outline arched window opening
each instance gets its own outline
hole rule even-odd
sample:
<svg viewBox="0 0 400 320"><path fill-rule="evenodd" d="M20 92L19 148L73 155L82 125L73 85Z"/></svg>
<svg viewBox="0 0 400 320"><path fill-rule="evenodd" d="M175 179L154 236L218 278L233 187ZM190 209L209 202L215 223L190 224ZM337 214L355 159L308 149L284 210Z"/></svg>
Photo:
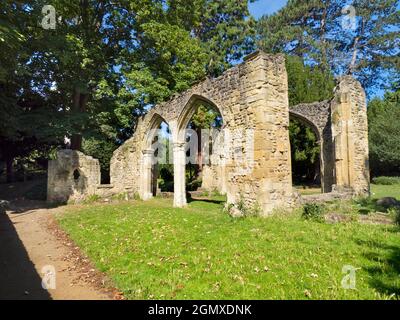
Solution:
<svg viewBox="0 0 400 320"><path fill-rule="evenodd" d="M290 119L289 131L291 147L292 172L293 186L298 190L300 194L305 195L317 194L322 193L321 178L321 150L318 132L310 124L295 117L291 116Z"/></svg>
<svg viewBox="0 0 400 320"><path fill-rule="evenodd" d="M187 148L187 156L189 160L186 166L186 191L197 191L202 185L203 173L203 169L206 165L210 165L211 154L214 148L214 142L215 132L221 130L223 123L223 119L218 109L213 105L202 100L198 100L193 105L194 112L187 125L186 138L186 143L190 144Z"/></svg>
<svg viewBox="0 0 400 320"><path fill-rule="evenodd" d="M161 192L164 193L174 193L174 176L172 142L172 138L170 128L166 122L162 121L157 130L157 133L154 137L152 143L152 148L154 151L154 158L155 160L153 165L152 174L153 178L152 189L153 196L155 196Z"/></svg>

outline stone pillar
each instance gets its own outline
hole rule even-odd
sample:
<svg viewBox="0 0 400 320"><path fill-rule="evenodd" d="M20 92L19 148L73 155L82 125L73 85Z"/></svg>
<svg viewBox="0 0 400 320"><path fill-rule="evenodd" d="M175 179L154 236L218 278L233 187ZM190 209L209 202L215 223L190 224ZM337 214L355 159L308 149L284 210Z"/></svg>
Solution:
<svg viewBox="0 0 400 320"><path fill-rule="evenodd" d="M336 91L336 95L332 107L332 129L334 141L335 153L335 182L337 190L350 189L357 195L369 195L369 158L367 110L365 93L360 83L350 76L347 76L342 78Z"/></svg>
<svg viewBox="0 0 400 320"><path fill-rule="evenodd" d="M174 206L179 208L187 206L186 193L186 183L185 168L186 162L185 143L173 143L173 152L174 158L173 156L174 168Z"/></svg>
<svg viewBox="0 0 400 320"><path fill-rule="evenodd" d="M142 163L141 187L141 199L145 201L150 199L153 197L152 188L152 171L153 165L152 163L154 151L150 149L146 149L148 150L143 150Z"/></svg>

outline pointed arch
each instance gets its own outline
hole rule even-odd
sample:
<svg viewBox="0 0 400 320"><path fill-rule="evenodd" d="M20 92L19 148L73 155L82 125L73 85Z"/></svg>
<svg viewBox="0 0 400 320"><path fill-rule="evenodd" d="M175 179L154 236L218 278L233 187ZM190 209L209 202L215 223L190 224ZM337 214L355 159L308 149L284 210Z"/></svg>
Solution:
<svg viewBox="0 0 400 320"><path fill-rule="evenodd" d="M154 112L151 116L150 120L146 126L145 135L146 135L145 140L145 149L150 149L157 132L156 132L159 127L163 122L167 124L170 128L169 124L165 118L163 117L158 113Z"/></svg>
<svg viewBox="0 0 400 320"><path fill-rule="evenodd" d="M311 128L316 135L317 135L318 143L321 143L322 141L322 133L316 124L311 120L307 117L303 115L298 112L291 110L290 109L289 114L290 118L298 120Z"/></svg>
<svg viewBox="0 0 400 320"><path fill-rule="evenodd" d="M184 141L184 132L188 125L191 119L196 112L199 104L203 103L207 105L216 111L220 114L224 122L222 111L214 102L207 98L201 95L193 94L187 102L181 112L178 118L177 125L177 137L176 141Z"/></svg>

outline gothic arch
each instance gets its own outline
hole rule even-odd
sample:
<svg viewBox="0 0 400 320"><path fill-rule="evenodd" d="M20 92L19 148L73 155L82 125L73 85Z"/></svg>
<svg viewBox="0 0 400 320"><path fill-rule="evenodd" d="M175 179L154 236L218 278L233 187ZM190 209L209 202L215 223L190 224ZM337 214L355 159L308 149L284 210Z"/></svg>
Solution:
<svg viewBox="0 0 400 320"><path fill-rule="evenodd" d="M177 123L177 134L176 141L184 141L184 132L193 116L196 113L198 105L201 103L203 103L209 106L217 111L221 114L222 118L224 118L223 116L222 109L217 106L212 100L204 97L204 96L197 94L193 94L188 101L182 110L178 118Z"/></svg>

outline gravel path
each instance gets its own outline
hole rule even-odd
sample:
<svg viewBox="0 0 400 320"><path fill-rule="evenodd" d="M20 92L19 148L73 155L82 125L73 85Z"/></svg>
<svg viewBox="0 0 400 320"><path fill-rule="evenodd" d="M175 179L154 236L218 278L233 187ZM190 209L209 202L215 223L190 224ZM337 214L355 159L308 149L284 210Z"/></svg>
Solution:
<svg viewBox="0 0 400 320"><path fill-rule="evenodd" d="M113 297L111 293L99 288L99 273L93 269L88 269L89 262L77 255L78 247L71 248L72 244L60 238L59 231L55 231L50 228L52 217L61 208L51 209L45 209L45 203L32 201L18 200L11 203L10 210L5 213L0 213L0 299L59 299L88 300L109 299ZM50 288L46 290L42 288L42 278L44 274L44 267L49 273L48 282L51 287L54 283L50 281L55 273L55 290Z"/></svg>

